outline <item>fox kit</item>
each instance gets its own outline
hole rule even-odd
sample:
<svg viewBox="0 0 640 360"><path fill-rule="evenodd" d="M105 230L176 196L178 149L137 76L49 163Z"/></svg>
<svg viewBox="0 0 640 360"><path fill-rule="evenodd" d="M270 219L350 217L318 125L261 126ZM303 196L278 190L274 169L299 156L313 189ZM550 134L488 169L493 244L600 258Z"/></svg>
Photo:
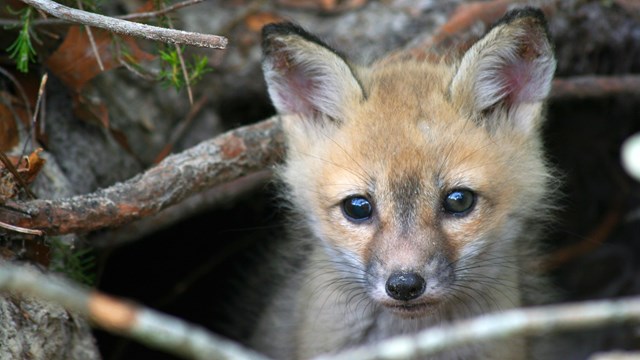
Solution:
<svg viewBox="0 0 640 360"><path fill-rule="evenodd" d="M525 7L508 13L456 62L429 63L412 60L380 63L367 67L355 66L311 34L290 23L270 24L263 29L263 68L271 99L281 116L288 143L287 158L278 172L297 220L291 230L294 264L283 270L289 274L257 324L251 342L254 347L277 359L304 359L462 319L528 304L526 288L535 282L536 233L548 207L550 175L543 158L540 134L545 102L556 64L541 11ZM526 359L525 340L511 340L451 351L434 357L445 359Z"/></svg>

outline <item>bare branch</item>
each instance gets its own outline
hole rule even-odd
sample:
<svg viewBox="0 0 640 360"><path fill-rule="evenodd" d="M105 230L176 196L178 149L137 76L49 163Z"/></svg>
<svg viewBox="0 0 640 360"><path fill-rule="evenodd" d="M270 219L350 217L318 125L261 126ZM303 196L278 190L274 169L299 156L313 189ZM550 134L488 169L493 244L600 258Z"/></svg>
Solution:
<svg viewBox="0 0 640 360"><path fill-rule="evenodd" d="M370 345L346 351L334 356L323 356L316 359L328 360L405 359L422 357L471 343L505 338L522 335L534 335L554 331L591 328L603 325L633 321L640 322L640 297L636 296L620 300L596 301L522 309L515 309L487 315L446 326L429 328L413 336L405 335Z"/></svg>
<svg viewBox="0 0 640 360"><path fill-rule="evenodd" d="M185 1L168 6L160 10L148 12L135 13L117 16L113 18L132 21L141 20L158 17L182 8L203 2L205 0L187 0ZM55 25L75 23L74 21L59 19L35 19L30 23L35 26L46 25ZM22 25L22 21L11 19L0 19L0 26L7 27Z"/></svg>
<svg viewBox="0 0 640 360"><path fill-rule="evenodd" d="M189 32L158 27L123 20L70 8L50 0L22 0L26 3L42 11L50 14L55 17L76 23L105 29L111 32L130 36L147 38L147 39L169 43L184 44L202 47L222 49L226 48L228 41L225 37L214 35Z"/></svg>
<svg viewBox="0 0 640 360"><path fill-rule="evenodd" d="M0 208L0 221L25 228L42 230L48 235L92 231L100 228L118 226L151 215L200 191L262 169L278 161L284 150L284 141L277 116L263 122L231 131L211 140L202 143L184 152L168 157L156 166L126 182L92 193L61 200L34 200L25 202L7 201L4 206L18 211L7 211Z"/></svg>
<svg viewBox="0 0 640 360"><path fill-rule="evenodd" d="M34 270L6 263L0 263L0 290L31 296L61 305L70 311L89 318L98 326L136 340L151 347L163 350L183 357L195 359L266 359L265 357L209 332L200 327L150 309L83 288L55 276L42 274Z"/></svg>
<svg viewBox="0 0 640 360"><path fill-rule="evenodd" d="M558 78L553 81L553 87L550 95L553 100L562 100L570 98L588 98L610 96L622 94L631 94L640 95L640 75L601 76L579 76L568 78Z"/></svg>

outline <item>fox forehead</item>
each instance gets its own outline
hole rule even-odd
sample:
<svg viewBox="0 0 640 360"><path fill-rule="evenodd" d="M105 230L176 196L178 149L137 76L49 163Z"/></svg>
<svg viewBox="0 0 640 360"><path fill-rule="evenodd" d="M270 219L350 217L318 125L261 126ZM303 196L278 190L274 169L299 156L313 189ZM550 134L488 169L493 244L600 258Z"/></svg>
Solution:
<svg viewBox="0 0 640 360"><path fill-rule="evenodd" d="M339 163L344 167L352 168L366 177L371 177L368 182L384 182L388 188L403 189L399 184L399 174L412 174L403 178L415 185L420 185L424 182L440 186L451 185L451 175L456 178L455 182L464 182L466 177L455 168L466 163L478 163L478 158L473 154L483 147L483 157L492 151L490 135L471 120L464 117L455 104L450 101L447 88L452 76L452 70L449 66L425 63L410 62L374 68L362 76L367 95L365 100L352 104L346 114L347 118L331 136L333 141L321 146L329 148L326 156L331 160L326 164Z"/></svg>

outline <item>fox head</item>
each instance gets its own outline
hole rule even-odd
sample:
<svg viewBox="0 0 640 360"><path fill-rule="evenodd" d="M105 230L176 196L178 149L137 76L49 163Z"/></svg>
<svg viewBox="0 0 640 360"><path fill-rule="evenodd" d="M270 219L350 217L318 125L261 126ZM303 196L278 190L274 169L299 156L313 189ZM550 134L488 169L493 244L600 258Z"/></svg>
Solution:
<svg viewBox="0 0 640 360"><path fill-rule="evenodd" d="M346 278L363 285L372 300L400 316L421 317L438 305L475 296L507 276L519 253L519 242L528 237L526 225L540 217L547 193L548 172L544 164L539 133L543 118L543 107L556 66L542 12L529 8L510 11L456 63L407 61L360 67L352 64L313 35L290 23L267 25L263 31L263 68L271 100L283 118L289 153L280 175L289 189L288 198L307 223L313 235L326 249Z"/></svg>

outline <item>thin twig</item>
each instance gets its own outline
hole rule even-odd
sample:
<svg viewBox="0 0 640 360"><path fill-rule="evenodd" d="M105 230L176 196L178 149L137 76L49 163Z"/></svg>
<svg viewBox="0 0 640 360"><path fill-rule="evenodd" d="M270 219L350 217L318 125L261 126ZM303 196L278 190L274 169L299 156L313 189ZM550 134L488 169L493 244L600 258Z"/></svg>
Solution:
<svg viewBox="0 0 640 360"><path fill-rule="evenodd" d="M208 99L207 95L203 95L190 109L189 113L185 117L170 133L170 137L168 143L164 146L160 152L155 158L153 162L154 164L158 163L171 153L176 142L182 137L189 126L196 116L202 109L209 99Z"/></svg>
<svg viewBox="0 0 640 360"><path fill-rule="evenodd" d="M169 43L183 44L209 48L222 49L226 48L228 41L225 37L214 35L174 30L137 23L110 17L75 9L62 5L50 0L24 0L22 1L53 16L73 22L105 29L111 32L130 36L147 38L147 39Z"/></svg>
<svg viewBox="0 0 640 360"><path fill-rule="evenodd" d="M2 262L0 266L0 290L36 297L43 300L59 304L68 310L89 318L99 327L131 338L151 347L188 358L197 359L267 359L261 355L214 334L198 326L148 308L114 298L96 291L91 291L55 276L42 274L31 269Z"/></svg>
<svg viewBox="0 0 640 360"><path fill-rule="evenodd" d="M36 128L38 116L42 107L42 103L44 100L44 93L46 85L48 78L48 74L46 73L42 76L37 98L33 115L31 119L31 124L30 128L32 143L34 147L37 142L37 137L38 129ZM29 141L25 141L25 143L21 153L23 156L26 152L26 149Z"/></svg>
<svg viewBox="0 0 640 360"><path fill-rule="evenodd" d="M3 228L16 232L21 233L42 236L43 232L39 230L36 230L24 228L16 226L2 222L0 222L0 227Z"/></svg>
<svg viewBox="0 0 640 360"><path fill-rule="evenodd" d="M194 102L193 98L193 94L186 65L180 45L174 44L179 61L182 74L183 75L190 105L193 106ZM173 23L170 17L166 17L170 29L174 29Z"/></svg>
<svg viewBox="0 0 640 360"><path fill-rule="evenodd" d="M105 70L102 60L100 55L94 38L93 33L90 27L86 25L84 25L91 47L100 70L103 71ZM83 7L82 2L81 0L77 0L76 2L79 10L84 10Z"/></svg>
<svg viewBox="0 0 640 360"><path fill-rule="evenodd" d="M316 358L326 360L340 360L397 359L420 358L472 343L501 339L517 336L537 335L555 331L592 328L605 325L640 321L640 296L617 300L595 301L521 309L515 309L481 316L477 318L463 321L447 326L441 326L427 329L415 335L405 335L343 352L334 356L329 355Z"/></svg>

